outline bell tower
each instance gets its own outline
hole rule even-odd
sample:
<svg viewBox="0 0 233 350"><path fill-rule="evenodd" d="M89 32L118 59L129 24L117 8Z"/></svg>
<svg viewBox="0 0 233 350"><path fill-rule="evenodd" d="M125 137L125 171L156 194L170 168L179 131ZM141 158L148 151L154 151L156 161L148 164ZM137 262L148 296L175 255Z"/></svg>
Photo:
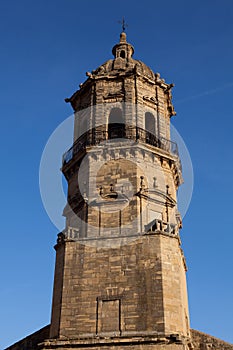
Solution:
<svg viewBox="0 0 233 350"><path fill-rule="evenodd" d="M56 258L50 339L43 343L43 349L85 348L90 349L187 349L191 348L188 303L186 284L186 266L179 233L181 226L181 220L177 207L176 191L182 182L181 166L177 146L170 138L170 118L175 115L171 94L172 84L168 84L142 62L133 58L134 48L127 41L125 32L121 32L119 43L112 48L113 57L95 70L86 73L87 79L71 97L65 100L71 104L75 114L73 146L63 155L62 171L68 183L67 205L64 210L66 225L64 231L59 234L56 246Z"/></svg>

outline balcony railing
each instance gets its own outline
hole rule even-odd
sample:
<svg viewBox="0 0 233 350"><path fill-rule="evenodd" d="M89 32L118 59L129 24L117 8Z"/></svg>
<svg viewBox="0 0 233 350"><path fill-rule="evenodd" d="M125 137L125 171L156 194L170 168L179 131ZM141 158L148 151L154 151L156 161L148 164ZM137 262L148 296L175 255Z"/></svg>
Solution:
<svg viewBox="0 0 233 350"><path fill-rule="evenodd" d="M124 124L121 124L114 126L114 123L111 128L108 128L108 131L104 129L99 127L90 130L85 133L78 138L73 145L63 156L63 165L67 163L77 154L82 150L86 150L86 147L93 146L97 145L104 141L113 139L117 138L124 139L128 139L136 141L140 141L149 145L160 148L174 155L178 155L178 148L176 143L163 137L157 137L153 134L148 131L138 127L125 126Z"/></svg>

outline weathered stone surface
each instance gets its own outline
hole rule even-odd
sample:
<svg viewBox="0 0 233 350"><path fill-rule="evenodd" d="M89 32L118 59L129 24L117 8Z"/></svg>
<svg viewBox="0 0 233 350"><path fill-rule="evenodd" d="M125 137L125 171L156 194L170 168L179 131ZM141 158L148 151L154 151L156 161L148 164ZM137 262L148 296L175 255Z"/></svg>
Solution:
<svg viewBox="0 0 233 350"><path fill-rule="evenodd" d="M233 350L233 345L209 335L195 330L191 330L192 341L191 345L181 340L178 341L171 337L170 338L153 336L141 337L139 336L135 337L107 338L109 337L101 338L96 336L92 338L57 340L47 340L49 333L49 325L13 345L4 350L43 350L52 349L57 350L76 349L80 349L84 348L89 350L122 350L126 348L131 350L136 349L140 350L144 349L149 350L186 350L190 349L195 350L206 350L210 349L221 350Z"/></svg>
<svg viewBox="0 0 233 350"><path fill-rule="evenodd" d="M193 330L191 330L192 341L194 349L195 350L207 350L211 349L222 350L232 350L233 348L233 344L228 343L215 337L201 332L196 330L191 329Z"/></svg>
<svg viewBox="0 0 233 350"><path fill-rule="evenodd" d="M185 299L186 287L184 280L185 267L183 261L183 255L180 249L178 238L160 233L145 235L139 238L135 237L131 243L114 248L106 249L84 245L77 242L67 241L57 246L58 257L57 264L61 265L60 261L63 257L59 251L64 251L65 260L64 267L56 278L63 281L62 290L55 289L55 295L60 295L60 300L55 296L53 307L56 317L52 318L52 324L50 337L69 338L74 338L88 334L113 336L119 334L123 335L138 332L156 332L189 336L188 319L188 307ZM104 317L112 319L112 324L108 330L105 325ZM58 310L60 310L59 323L57 323ZM115 329L110 328L115 324Z"/></svg>
<svg viewBox="0 0 233 350"><path fill-rule="evenodd" d="M176 200L176 190L181 181L179 176L178 155L172 153L170 146L170 118L172 114L171 86L154 73L143 62L132 59L133 49L126 41L126 36L122 33L120 41L113 49L114 59L107 62L91 73L87 74L88 78L78 91L69 99L76 113L73 155L65 162L62 170L68 182L68 202L70 208L65 210L67 221L67 228L64 232L64 241L56 246L57 253L53 307L50 338L69 339L86 336L102 336L112 337L148 334L152 332L169 335L176 334L187 339L190 335L189 328L189 317L185 274L186 266L180 245L179 230L180 224ZM91 133L82 134L85 128L91 128ZM165 148L164 139L169 146Z"/></svg>

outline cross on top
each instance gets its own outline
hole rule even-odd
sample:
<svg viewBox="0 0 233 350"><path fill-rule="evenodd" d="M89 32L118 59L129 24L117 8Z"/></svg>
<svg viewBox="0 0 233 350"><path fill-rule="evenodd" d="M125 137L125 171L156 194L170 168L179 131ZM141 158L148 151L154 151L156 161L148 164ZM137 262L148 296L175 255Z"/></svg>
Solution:
<svg viewBox="0 0 233 350"><path fill-rule="evenodd" d="M118 21L118 24L119 22L122 26L122 31L125 32L126 28L127 26L128 28L128 24L126 22L124 16L121 21Z"/></svg>

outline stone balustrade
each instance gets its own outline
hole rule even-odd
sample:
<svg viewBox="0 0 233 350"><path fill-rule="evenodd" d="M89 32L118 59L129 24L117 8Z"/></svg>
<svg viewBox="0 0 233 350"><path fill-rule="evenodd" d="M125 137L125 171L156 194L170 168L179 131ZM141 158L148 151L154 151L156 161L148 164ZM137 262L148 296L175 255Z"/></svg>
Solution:
<svg viewBox="0 0 233 350"><path fill-rule="evenodd" d="M145 226L145 232L149 233L152 232L162 232L170 234L175 235L178 233L178 228L177 224L166 222L160 219L154 219L153 221L146 225Z"/></svg>

